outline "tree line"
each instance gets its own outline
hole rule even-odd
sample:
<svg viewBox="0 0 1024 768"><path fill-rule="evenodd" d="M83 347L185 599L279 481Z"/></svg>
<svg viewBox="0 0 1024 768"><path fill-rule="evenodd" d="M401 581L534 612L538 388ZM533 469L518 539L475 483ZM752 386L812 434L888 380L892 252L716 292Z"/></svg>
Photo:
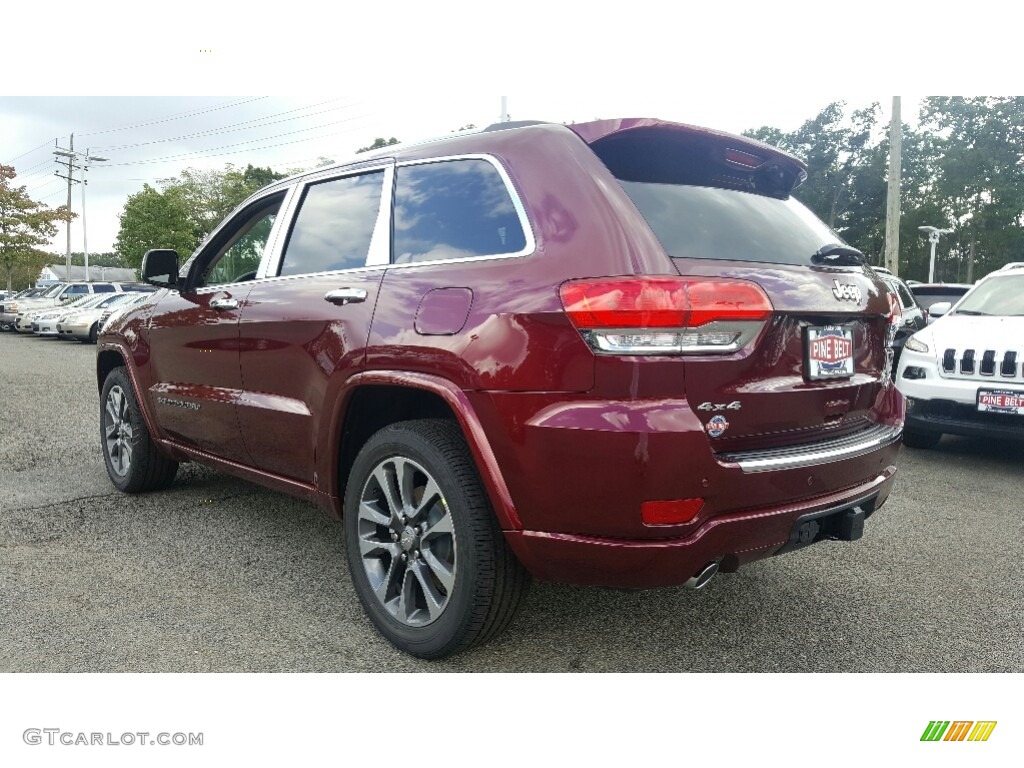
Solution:
<svg viewBox="0 0 1024 768"><path fill-rule="evenodd" d="M942 238L937 253L936 279L946 282L970 282L1011 261L1024 260L1024 97L931 97L922 101L916 127L903 124L899 272L903 278L927 280L930 244L918 228L924 224L954 231ZM877 103L850 111L843 102L832 103L790 133L766 125L744 134L773 144L803 159L808 165L808 179L794 194L849 243L864 252L874 266L883 264L889 142L887 125L880 125L880 108Z"/></svg>

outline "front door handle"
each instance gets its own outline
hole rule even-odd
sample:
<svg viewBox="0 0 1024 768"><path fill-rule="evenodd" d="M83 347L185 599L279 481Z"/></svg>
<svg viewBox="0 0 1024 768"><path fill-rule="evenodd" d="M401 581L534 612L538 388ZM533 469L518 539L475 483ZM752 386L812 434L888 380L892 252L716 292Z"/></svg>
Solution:
<svg viewBox="0 0 1024 768"><path fill-rule="evenodd" d="M364 302L367 297L367 291L360 288L340 288L328 292L324 295L324 299L329 302L338 305L344 305L348 303L357 303Z"/></svg>
<svg viewBox="0 0 1024 768"><path fill-rule="evenodd" d="M220 311L233 310L238 308L238 301L231 298L220 298L210 301L210 307L215 310Z"/></svg>

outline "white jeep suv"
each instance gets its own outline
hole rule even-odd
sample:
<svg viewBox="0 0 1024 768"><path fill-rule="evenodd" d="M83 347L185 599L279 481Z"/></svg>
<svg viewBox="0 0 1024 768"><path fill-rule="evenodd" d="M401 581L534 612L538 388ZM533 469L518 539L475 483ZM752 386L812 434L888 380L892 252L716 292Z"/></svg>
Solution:
<svg viewBox="0 0 1024 768"><path fill-rule="evenodd" d="M940 319L906 340L897 375L897 386L908 400L903 444L916 448L933 448L944 433L1024 441L1024 265L1012 264L985 277Z"/></svg>

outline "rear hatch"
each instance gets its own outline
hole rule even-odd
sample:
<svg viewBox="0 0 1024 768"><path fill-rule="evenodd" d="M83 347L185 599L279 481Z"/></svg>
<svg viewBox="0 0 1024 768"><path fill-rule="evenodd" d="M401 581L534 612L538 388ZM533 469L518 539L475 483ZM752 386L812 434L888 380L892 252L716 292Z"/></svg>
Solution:
<svg viewBox="0 0 1024 768"><path fill-rule="evenodd" d="M682 277L699 280L735 279L757 283L773 307L754 338L736 353L683 355L686 398L705 425L717 451L742 451L805 443L855 432L872 426L872 410L889 373L890 357L886 344L891 311L889 295L883 283L836 234L789 194L805 175L801 162L759 142L687 126L651 120L603 121L573 127L609 168L658 238Z"/></svg>

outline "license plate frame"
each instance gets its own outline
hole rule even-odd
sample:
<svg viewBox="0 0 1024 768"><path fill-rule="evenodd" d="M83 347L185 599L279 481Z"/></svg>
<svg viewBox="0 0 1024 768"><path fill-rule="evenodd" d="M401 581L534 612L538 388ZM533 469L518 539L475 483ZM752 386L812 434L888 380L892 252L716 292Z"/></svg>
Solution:
<svg viewBox="0 0 1024 768"><path fill-rule="evenodd" d="M1024 390L995 388L979 388L976 397L976 408L978 412L987 413L998 413L1024 416Z"/></svg>
<svg viewBox="0 0 1024 768"><path fill-rule="evenodd" d="M836 325L810 326L806 327L804 333L804 377L810 381L849 379L855 374L855 356L854 329L852 325L834 324Z"/></svg>

